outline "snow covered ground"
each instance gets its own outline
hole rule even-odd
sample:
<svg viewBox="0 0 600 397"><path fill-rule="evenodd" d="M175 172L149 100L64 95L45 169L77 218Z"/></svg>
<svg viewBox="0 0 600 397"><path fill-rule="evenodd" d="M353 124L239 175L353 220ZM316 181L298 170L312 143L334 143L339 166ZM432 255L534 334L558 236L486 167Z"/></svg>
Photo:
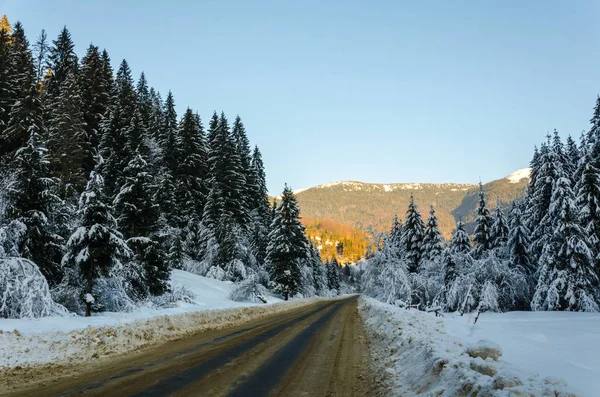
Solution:
<svg viewBox="0 0 600 397"><path fill-rule="evenodd" d="M234 284L200 276L180 270L173 270L171 282L172 287L184 286L196 295L192 303L178 302L175 307L162 309L143 307L129 313L99 313L87 318L73 315L66 317L48 317L36 319L0 319L0 369L26 365L67 362L72 364L82 360L88 360L93 356L103 357L135 350L142 347L175 339L206 329L225 327L311 303L320 298L299 299L284 302L274 296L267 297L268 304L262 304L231 301L228 296Z"/></svg>
<svg viewBox="0 0 600 397"><path fill-rule="evenodd" d="M499 344L503 351L502 359L519 367L532 370L542 375L565 379L571 389L583 396L594 397L600 395L600 313L554 312L512 312L508 313L483 313L475 325L471 316L447 315L444 320L448 333L469 342L474 342L481 339L489 339Z"/></svg>
<svg viewBox="0 0 600 397"><path fill-rule="evenodd" d="M228 298L234 283L226 282L200 276L180 270L172 270L171 287L184 286L192 292L195 296L193 303L178 302L177 307L162 309L147 307L142 307L133 312L126 313L122 312L118 313L105 312L101 313L96 313L91 317L72 316L68 317L45 317L37 319L0 319L0 330L5 331L17 330L21 333L37 333L51 331L61 331L66 332L91 326L99 326L122 325L136 320L150 318L163 315L171 315L192 312L207 309L221 309L248 306L256 306L256 303L235 302ZM274 297L268 297L268 303L274 303L282 300Z"/></svg>
<svg viewBox="0 0 600 397"><path fill-rule="evenodd" d="M372 343L372 351L375 362L386 375L388 385L397 396L454 396L458 395L501 396L515 395L530 396L597 396L597 389L591 381L585 386L566 382L548 373L536 373L533 362L546 359L544 355L533 356L533 349L528 360L513 362L510 358L514 358L513 348L506 345L510 338L494 340L495 333L482 331L478 336L476 330L471 336L464 332L466 318L456 319L437 318L432 314L399 308L363 296L360 301L360 311L366 326L368 338ZM586 348L573 341L572 346L579 350ZM597 344L586 347L598 351ZM486 320L484 313L479 319L483 324ZM495 329L502 334L498 327L489 326L490 330ZM509 352L509 357L502 355L505 350ZM505 325L511 320L502 320ZM512 334L519 334L515 329Z"/></svg>

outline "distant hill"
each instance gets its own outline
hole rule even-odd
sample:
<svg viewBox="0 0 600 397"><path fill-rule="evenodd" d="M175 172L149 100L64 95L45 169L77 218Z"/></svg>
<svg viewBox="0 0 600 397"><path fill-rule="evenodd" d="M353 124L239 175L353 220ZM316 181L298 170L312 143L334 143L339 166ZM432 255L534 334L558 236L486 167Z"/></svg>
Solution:
<svg viewBox="0 0 600 397"><path fill-rule="evenodd" d="M296 195L300 206L302 216L310 220L307 225L321 220L320 231L327 230L327 221L332 221L364 232L372 228L378 231L388 231L395 214L403 219L412 193L425 221L428 215L430 204L434 205L438 216L441 230L446 238L450 238L456 222L460 216L472 227L476 212L478 184L456 184L452 183L438 184L414 183L376 184L352 181L343 181L330 183L296 191ZM483 185L487 196L488 207L494 208L498 202L504 209L517 198L523 197L529 180L529 168L516 171L504 179L493 181Z"/></svg>

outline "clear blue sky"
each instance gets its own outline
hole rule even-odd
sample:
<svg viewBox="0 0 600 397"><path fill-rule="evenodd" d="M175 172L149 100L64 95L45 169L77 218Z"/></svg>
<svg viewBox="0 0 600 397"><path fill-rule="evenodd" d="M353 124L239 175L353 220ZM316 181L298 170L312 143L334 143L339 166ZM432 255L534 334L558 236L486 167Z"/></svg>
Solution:
<svg viewBox="0 0 600 397"><path fill-rule="evenodd" d="M189 106L199 111L206 122L213 110L224 110L232 120L237 112L245 122L251 141L263 150L270 192L280 192L285 181L296 189L336 180L356 180L368 182L475 182L497 179L528 165L533 148L550 129L577 136L587 127L596 96L600 91L600 1L559 1L341 1L132 1L0 0L0 13L7 13L11 21L21 20L32 42L43 27L53 40L64 24L70 29L80 56L90 42L108 50L115 66L126 57L136 77L144 69L151 84L164 94L171 88L180 112Z"/></svg>

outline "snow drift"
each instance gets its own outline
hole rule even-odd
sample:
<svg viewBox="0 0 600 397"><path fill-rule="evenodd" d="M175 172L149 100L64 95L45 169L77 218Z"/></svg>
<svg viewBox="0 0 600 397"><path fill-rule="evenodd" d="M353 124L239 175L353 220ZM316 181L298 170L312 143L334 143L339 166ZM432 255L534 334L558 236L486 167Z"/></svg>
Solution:
<svg viewBox="0 0 600 397"><path fill-rule="evenodd" d="M447 334L443 320L422 312L402 309L368 298L361 298L359 306L369 339L372 341L372 353L375 360L388 374L389 387L394 391L394 395L443 396L506 396L510 395L523 396L575 396L567 391L565 382L555 378L542 378L536 374L524 372L501 360L502 351L500 347L492 342L484 340L469 344Z"/></svg>

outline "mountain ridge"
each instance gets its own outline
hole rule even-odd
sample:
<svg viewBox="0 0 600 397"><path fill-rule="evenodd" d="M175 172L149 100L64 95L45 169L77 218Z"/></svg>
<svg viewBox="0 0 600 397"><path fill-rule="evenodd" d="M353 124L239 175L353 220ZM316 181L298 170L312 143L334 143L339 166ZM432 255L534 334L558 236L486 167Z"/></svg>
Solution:
<svg viewBox="0 0 600 397"><path fill-rule="evenodd" d="M380 183L367 182L354 180L339 180L325 183L309 187L292 190L295 195L311 189L321 189L340 185L345 186L365 185L384 189L384 191L390 191L395 188L406 189L412 189L417 190L422 186L439 186L469 188L478 186L478 183L464 183L444 182L440 183L406 182ZM491 181L486 184L505 179L512 183L517 183L526 178L528 179L531 172L531 168L525 168L516 170L507 176L500 179Z"/></svg>
<svg viewBox="0 0 600 397"><path fill-rule="evenodd" d="M336 222L363 232L383 232L388 231L395 215L403 220L412 193L426 223L430 205L434 205L444 237L449 239L457 221L460 217L466 222L469 230L473 231L479 188L479 184L449 183L373 183L354 181L336 181L308 188L295 190L302 215L312 220ZM517 170L504 178L483 184L490 212L498 204L506 210L512 201L524 196L529 178L529 168ZM312 234L311 238L320 237Z"/></svg>

